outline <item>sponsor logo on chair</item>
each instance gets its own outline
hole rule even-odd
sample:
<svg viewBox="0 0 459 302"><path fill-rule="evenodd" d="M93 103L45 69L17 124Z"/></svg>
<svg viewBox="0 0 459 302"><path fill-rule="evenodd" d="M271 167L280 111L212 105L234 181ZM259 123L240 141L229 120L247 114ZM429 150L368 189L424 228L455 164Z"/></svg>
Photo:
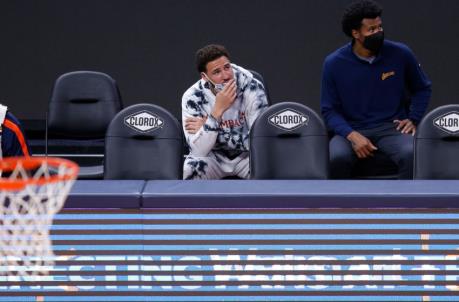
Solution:
<svg viewBox="0 0 459 302"><path fill-rule="evenodd" d="M451 134L455 134L459 133L459 112L454 111L445 114L433 120L433 124L441 130Z"/></svg>
<svg viewBox="0 0 459 302"><path fill-rule="evenodd" d="M308 125L309 117L304 114L292 109L287 108L274 114L269 117L269 123L283 130L291 131L303 126Z"/></svg>
<svg viewBox="0 0 459 302"><path fill-rule="evenodd" d="M142 132L148 132L160 128L164 125L164 120L152 113L148 111L142 111L135 113L128 116L124 119L125 124L129 127L137 131Z"/></svg>

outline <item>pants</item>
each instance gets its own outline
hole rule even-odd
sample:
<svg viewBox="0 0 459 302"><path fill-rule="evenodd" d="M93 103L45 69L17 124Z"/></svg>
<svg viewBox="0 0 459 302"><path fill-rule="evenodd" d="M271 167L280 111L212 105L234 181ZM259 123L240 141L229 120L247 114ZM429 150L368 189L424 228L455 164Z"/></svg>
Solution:
<svg viewBox="0 0 459 302"><path fill-rule="evenodd" d="M196 157L188 155L184 162L183 179L221 179L226 177L235 176L239 177L243 179L248 179L250 175L249 156L249 152L244 152L233 159L229 159L225 155L215 152L210 152L207 157Z"/></svg>
<svg viewBox="0 0 459 302"><path fill-rule="evenodd" d="M400 179L413 179L413 161L414 137L410 134L403 134L396 129L396 124L390 123L386 123L378 127L370 129L358 130L358 132L368 138L378 149L378 151L388 155L391 160L398 166ZM330 142L330 172L331 178L342 179L351 178L351 171L358 159L351 145L350 141L340 135L335 135Z"/></svg>

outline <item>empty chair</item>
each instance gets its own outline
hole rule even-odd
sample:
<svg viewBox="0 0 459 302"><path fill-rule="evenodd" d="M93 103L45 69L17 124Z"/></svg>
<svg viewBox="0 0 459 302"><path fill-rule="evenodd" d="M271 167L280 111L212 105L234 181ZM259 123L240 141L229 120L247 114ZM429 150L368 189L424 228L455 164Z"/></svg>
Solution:
<svg viewBox="0 0 459 302"><path fill-rule="evenodd" d="M426 115L419 124L416 131L414 158L414 179L459 179L459 162L457 159L459 152L459 104L441 106L435 109Z"/></svg>
<svg viewBox="0 0 459 302"><path fill-rule="evenodd" d="M91 71L76 71L61 75L55 82L47 114L46 153L50 155L61 156L75 160L80 166L79 179L92 179L103 178L103 157L105 132L111 120L122 107L122 102L117 84L111 77L103 73Z"/></svg>
<svg viewBox="0 0 459 302"><path fill-rule="evenodd" d="M286 102L273 105L264 111L253 124L250 135L250 166L252 179L326 179L328 175L328 163L329 159L327 131L323 121L313 110L299 103Z"/></svg>
<svg viewBox="0 0 459 302"><path fill-rule="evenodd" d="M104 174L104 179L135 179L139 180L182 179L183 167L183 135L181 125L167 110L152 104L137 104L126 108L118 113L109 125L106 136Z"/></svg>

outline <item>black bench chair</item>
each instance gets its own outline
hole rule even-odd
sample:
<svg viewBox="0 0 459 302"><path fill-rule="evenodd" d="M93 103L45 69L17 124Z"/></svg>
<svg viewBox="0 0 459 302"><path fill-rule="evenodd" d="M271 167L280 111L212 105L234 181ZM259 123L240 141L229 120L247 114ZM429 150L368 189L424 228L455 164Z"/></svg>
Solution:
<svg viewBox="0 0 459 302"><path fill-rule="evenodd" d="M181 126L175 117L163 108L152 104L137 104L126 108L118 113L109 125L106 136L104 175L104 179L135 179L139 180L176 179L182 179L183 169L183 134Z"/></svg>
<svg viewBox="0 0 459 302"><path fill-rule="evenodd" d="M283 102L271 106L262 113L253 124L250 135L250 166L252 179L326 179L328 175L328 163L329 159L327 131L323 121L313 110L302 104L290 102Z"/></svg>

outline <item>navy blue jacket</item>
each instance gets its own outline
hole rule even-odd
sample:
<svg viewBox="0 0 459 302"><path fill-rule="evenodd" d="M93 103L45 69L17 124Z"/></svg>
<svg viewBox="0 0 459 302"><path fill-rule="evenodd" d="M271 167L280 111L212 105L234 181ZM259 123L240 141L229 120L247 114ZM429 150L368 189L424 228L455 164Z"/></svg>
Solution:
<svg viewBox="0 0 459 302"><path fill-rule="evenodd" d="M385 40L382 48L374 61L370 63L357 57L352 49L352 43L349 43L326 57L323 67L321 94L321 112L329 129L345 138L351 131L376 127L386 122L391 122L395 119L409 119L416 124L420 121L426 111L431 94L431 82L424 73L411 50L405 44ZM406 109L406 91L410 93L410 108Z"/></svg>
<svg viewBox="0 0 459 302"><path fill-rule="evenodd" d="M20 156L29 156L30 154L28 144L21 126L18 119L14 115L9 112L6 113L5 119L2 125L2 136L1 143L2 153L3 157Z"/></svg>

